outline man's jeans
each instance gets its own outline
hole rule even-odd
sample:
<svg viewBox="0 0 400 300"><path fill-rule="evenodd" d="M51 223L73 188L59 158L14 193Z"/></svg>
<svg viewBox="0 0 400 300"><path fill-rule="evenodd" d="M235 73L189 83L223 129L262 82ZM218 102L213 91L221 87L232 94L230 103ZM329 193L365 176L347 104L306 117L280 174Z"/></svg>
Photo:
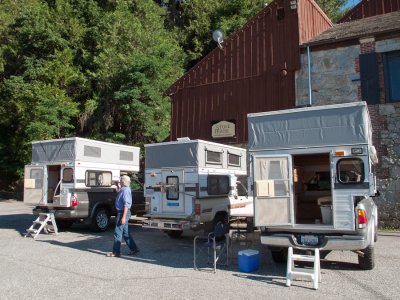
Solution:
<svg viewBox="0 0 400 300"><path fill-rule="evenodd" d="M127 245L131 251L135 251L137 248L137 246L131 235L129 234L128 227L128 220L130 219L131 215L131 213L129 209L126 216L125 223L126 224L121 224L121 220L123 213L123 211L117 213L117 215L115 221L116 227L115 225L114 238L113 253L117 255L120 255L120 249L122 238L123 237Z"/></svg>

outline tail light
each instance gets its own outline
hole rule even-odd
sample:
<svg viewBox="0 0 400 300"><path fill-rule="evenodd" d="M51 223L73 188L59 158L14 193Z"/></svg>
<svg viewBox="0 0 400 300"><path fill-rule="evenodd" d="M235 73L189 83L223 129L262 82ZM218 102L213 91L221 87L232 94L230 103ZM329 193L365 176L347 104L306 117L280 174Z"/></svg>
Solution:
<svg viewBox="0 0 400 300"><path fill-rule="evenodd" d="M75 194L73 196L72 194L71 201L71 205L72 207L76 207L78 204L78 200Z"/></svg>
<svg viewBox="0 0 400 300"><path fill-rule="evenodd" d="M367 224L368 221L366 211L363 209L358 209L358 224L359 228L365 228Z"/></svg>
<svg viewBox="0 0 400 300"><path fill-rule="evenodd" d="M200 215L201 211L201 205L199 204L195 204L195 213L196 215Z"/></svg>

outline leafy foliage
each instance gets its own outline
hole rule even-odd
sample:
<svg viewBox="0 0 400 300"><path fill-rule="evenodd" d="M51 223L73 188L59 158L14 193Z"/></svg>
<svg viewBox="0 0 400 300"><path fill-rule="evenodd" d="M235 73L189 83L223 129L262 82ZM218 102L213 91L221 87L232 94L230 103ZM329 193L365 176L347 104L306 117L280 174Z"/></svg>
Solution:
<svg viewBox="0 0 400 300"><path fill-rule="evenodd" d="M30 162L30 141L74 136L82 136L127 144L140 144L164 140L169 135L169 102L162 92L183 73L184 54L172 33L164 28L163 9L151 0L104 0L100 1L90 0L30 0L20 1L4 0L0 4L0 129L3 133L0 142L0 163L5 167L0 170L0 179L4 185L21 178L23 165Z"/></svg>

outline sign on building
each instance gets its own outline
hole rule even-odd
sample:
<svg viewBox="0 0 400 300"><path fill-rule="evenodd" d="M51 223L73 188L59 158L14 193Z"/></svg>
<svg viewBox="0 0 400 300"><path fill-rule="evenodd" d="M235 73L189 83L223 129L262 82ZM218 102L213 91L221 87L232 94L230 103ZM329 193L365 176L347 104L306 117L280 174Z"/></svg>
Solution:
<svg viewBox="0 0 400 300"><path fill-rule="evenodd" d="M217 123L216 122L213 126L212 124L212 134L211 134L213 138L217 138L234 137L236 133L235 124L236 123L225 121L221 121Z"/></svg>

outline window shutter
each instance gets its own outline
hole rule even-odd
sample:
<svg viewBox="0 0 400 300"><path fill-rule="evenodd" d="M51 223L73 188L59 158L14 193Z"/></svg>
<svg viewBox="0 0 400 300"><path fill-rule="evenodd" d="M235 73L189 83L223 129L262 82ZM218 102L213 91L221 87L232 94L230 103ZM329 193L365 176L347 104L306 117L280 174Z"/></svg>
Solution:
<svg viewBox="0 0 400 300"><path fill-rule="evenodd" d="M379 76L377 58L377 53L368 53L366 54L361 54L359 57L360 67L361 89L361 94L362 100L367 102L369 104L378 104L380 95L379 90Z"/></svg>

